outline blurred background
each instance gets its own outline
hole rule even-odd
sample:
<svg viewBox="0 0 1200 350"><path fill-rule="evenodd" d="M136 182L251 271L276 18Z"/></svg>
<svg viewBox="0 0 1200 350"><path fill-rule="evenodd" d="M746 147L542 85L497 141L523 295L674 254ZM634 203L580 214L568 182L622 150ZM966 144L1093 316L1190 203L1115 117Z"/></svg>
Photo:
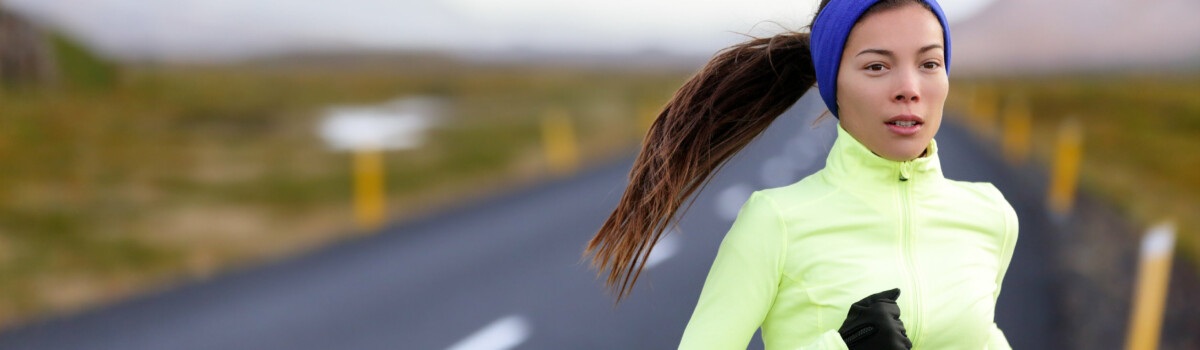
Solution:
<svg viewBox="0 0 1200 350"><path fill-rule="evenodd" d="M194 330L196 339L267 337L232 347L299 348L280 339L321 332L372 342L305 342L347 348L657 348L677 343L728 219L687 234L706 236L696 248L668 242L655 249L667 258L678 248L698 253L681 264L677 294L634 291L635 306L608 309L611 299L577 257L614 204L647 127L673 93L721 47L808 24L817 0L678 1L412 0L392 1L0 0L0 330L5 348L71 348L83 344L157 348L145 327L171 327L172 335ZM1113 348L1160 329L1162 349L1200 349L1200 302L1182 297L1200 293L1200 93L1200 2L1185 0L942 0L952 25L953 63L946 119L977 151L965 159L994 159L1000 170L979 175L978 181L1007 181L1006 197L1043 219L1022 216L1022 240L1048 239L1046 246L1020 253L1051 265L1036 284L1045 299L1028 305L1015 296L999 317L1001 326L1022 322L1017 314L1044 313L1061 346ZM540 241L534 230L563 243L501 252L509 244L489 244L497 258L478 262L495 267L520 260L567 266L576 289L547 273L532 283L565 290L562 303L599 305L575 317L617 312L557 333L560 342L538 343L547 325L519 312L491 314L458 302L470 295L489 305L519 304L521 289L494 298L487 291L520 278L465 284L482 265L456 266L463 248L491 229L487 236L505 242ZM403 302L385 319L347 313L336 321L370 323L395 337L372 338L353 326L284 323L336 312L339 298L358 299L351 281L326 277L358 272L387 280L393 297L454 304L462 319L434 318ZM296 312L243 310L258 332L226 333L192 317L187 323L166 321L237 298L287 299L276 293L339 283L348 294L322 289L279 309L330 302L306 318ZM752 190L784 185L815 170L808 162L783 175L713 193L735 210ZM540 228L530 222L494 223L518 208L531 220L594 199L599 205L580 208L566 228ZM638 293L644 294L642 313L664 305L661 332L601 329L637 318ZM806 127L821 103L808 96L780 120L796 120L789 133ZM1171 232L1154 242L1167 252L1165 269L1146 262L1142 240L1150 232ZM322 276L324 259L362 260L374 253L396 264L369 263ZM549 195L577 187L595 188L590 197ZM817 152L832 139L811 138L811 144L783 143ZM663 272L639 283L670 285L675 277ZM609 343L584 336L604 332ZM306 282L275 280L286 273ZM382 294L373 307L389 308ZM421 263L399 262L420 255Z"/></svg>

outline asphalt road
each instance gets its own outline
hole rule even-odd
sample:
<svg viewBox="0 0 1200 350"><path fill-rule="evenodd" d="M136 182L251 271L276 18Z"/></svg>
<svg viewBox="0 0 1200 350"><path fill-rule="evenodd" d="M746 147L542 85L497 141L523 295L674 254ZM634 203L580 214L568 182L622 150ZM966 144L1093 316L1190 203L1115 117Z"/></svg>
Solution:
<svg viewBox="0 0 1200 350"><path fill-rule="evenodd" d="M616 307L579 254L620 198L634 154L614 163L598 165L574 176L470 203L424 218L390 227L379 234L351 239L312 253L135 298L122 303L34 323L0 333L0 349L500 349L676 349L720 241L742 203L753 190L786 185L819 169L836 134L832 117L815 129L809 127L820 103L811 93L733 160L708 184L670 238L661 242L630 298ZM945 122L937 137L946 176L953 179L994 182L1015 206L1021 221L1021 234L997 309L997 320L1015 349L1055 349L1052 337L1055 314L1048 267L1053 248L1045 231L1053 228L1043 215L1037 191L1016 186L992 150L980 148L963 129ZM763 348L757 335L749 348Z"/></svg>

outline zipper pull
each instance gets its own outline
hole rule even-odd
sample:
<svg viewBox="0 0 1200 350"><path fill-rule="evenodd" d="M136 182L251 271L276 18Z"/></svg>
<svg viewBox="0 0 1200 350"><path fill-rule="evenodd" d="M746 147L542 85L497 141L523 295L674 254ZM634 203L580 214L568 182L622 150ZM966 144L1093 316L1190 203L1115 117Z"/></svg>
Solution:
<svg viewBox="0 0 1200 350"><path fill-rule="evenodd" d="M900 168L900 175L899 180L902 181L907 181L910 177L909 165L910 165L908 161L906 161L901 163Z"/></svg>

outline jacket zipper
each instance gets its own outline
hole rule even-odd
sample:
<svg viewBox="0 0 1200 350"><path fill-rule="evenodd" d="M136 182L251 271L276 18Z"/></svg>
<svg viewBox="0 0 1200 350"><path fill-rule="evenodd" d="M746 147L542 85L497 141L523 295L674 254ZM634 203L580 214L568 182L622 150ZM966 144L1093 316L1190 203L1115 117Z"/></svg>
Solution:
<svg viewBox="0 0 1200 350"><path fill-rule="evenodd" d="M902 207L902 231L905 266L913 280L913 305L917 310L911 310L913 323L909 334L912 334L913 348L917 348L917 341L920 337L920 327L923 321L921 317L922 313L920 309L921 301L921 287L920 278L914 262L913 252L915 239L912 229L911 186L910 181L910 161L900 163L900 187Z"/></svg>

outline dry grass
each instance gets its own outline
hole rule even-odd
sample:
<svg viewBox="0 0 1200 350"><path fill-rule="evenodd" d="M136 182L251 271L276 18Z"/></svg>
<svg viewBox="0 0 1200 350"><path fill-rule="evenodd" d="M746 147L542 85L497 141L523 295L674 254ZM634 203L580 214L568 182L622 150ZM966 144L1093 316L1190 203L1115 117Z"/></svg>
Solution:
<svg viewBox="0 0 1200 350"><path fill-rule="evenodd" d="M989 91L1000 96L1000 101L1009 96L1022 96L1028 99L1033 118L1032 147L1034 160L1047 165L1052 157L1058 128L1064 118L1074 117L1080 121L1084 132L1083 158L1080 179L1081 189L1099 195L1145 228L1164 220L1175 220L1177 233L1177 253L1200 266L1200 77L1195 72L1166 76L1152 75L1070 76L954 81L951 96L960 98L947 104L961 106L970 102L964 99L977 92ZM999 129L999 124L991 124L990 128Z"/></svg>
<svg viewBox="0 0 1200 350"><path fill-rule="evenodd" d="M372 104L412 94L443 96L452 102L450 111L420 149L385 154L390 217L400 221L461 200L547 177L540 151L539 119L549 107L568 109L580 133L581 150L587 159L601 158L640 142L636 112L647 106L662 105L689 72L631 72L535 67L473 67L442 63L407 69L402 63L349 67L294 66L190 67L135 67L123 69L114 88L97 90L0 91L0 259L0 327L45 315L74 311L187 279L200 278L245 264L295 254L352 234L350 156L327 151L314 130L323 108L330 105Z"/></svg>

